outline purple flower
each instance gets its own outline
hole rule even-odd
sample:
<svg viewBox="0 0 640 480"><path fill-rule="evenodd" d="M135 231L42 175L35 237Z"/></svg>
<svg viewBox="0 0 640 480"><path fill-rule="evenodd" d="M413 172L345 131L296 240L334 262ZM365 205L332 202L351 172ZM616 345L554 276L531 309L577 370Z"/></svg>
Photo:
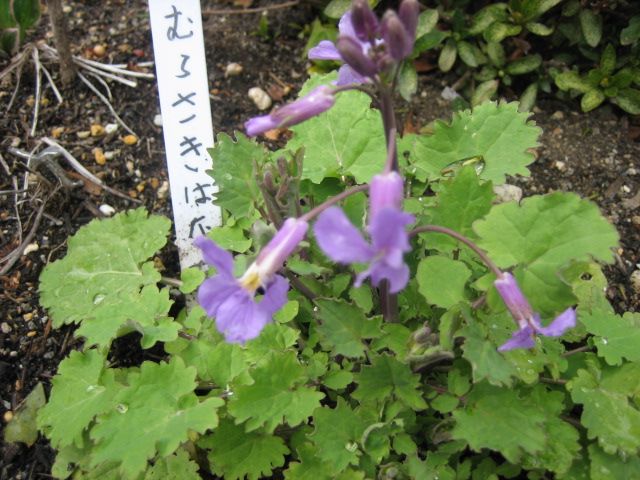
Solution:
<svg viewBox="0 0 640 480"><path fill-rule="evenodd" d="M205 261L216 268L216 275L205 280L198 291L198 301L209 316L214 317L217 329L224 334L226 341L234 343L242 343L256 337L277 311L282 308L287 301L288 281L276 273L304 237L308 228L307 222L296 219L288 219L282 227L260 253L255 261L239 279L233 276L233 258L231 254L203 236L196 239L194 243L202 250ZM258 301L254 296L259 288L265 289L262 299Z"/></svg>
<svg viewBox="0 0 640 480"><path fill-rule="evenodd" d="M335 99L333 89L327 86L319 86L313 90L307 95L289 104L277 109L268 115L265 115L252 118L245 123L246 132L248 136L256 136L274 128L283 128L300 123L312 117L320 114L332 107L335 103Z"/></svg>
<svg viewBox="0 0 640 480"><path fill-rule="evenodd" d="M406 227L414 221L414 217L400 210L403 197L403 181L397 171L374 176L370 185L370 221L367 229L371 238L371 243L367 242L357 228L353 226L340 208L332 207L321 213L314 227L314 232L320 247L329 258L339 263L349 264L354 263L369 263L369 268L359 274L356 278L355 286L359 286L367 277L371 277L372 283L377 286L383 280L389 280L391 293L397 293L405 287L409 278L409 269L402 258L410 248Z"/></svg>
<svg viewBox="0 0 640 480"><path fill-rule="evenodd" d="M520 289L514 277L508 273L504 273L493 283L520 329L514 333L510 339L498 348L499 352L519 348L533 348L535 344L534 338L536 334L553 337L561 336L566 330L576 325L576 317L574 308L569 308L559 315L546 327L542 327L539 314L535 313Z"/></svg>

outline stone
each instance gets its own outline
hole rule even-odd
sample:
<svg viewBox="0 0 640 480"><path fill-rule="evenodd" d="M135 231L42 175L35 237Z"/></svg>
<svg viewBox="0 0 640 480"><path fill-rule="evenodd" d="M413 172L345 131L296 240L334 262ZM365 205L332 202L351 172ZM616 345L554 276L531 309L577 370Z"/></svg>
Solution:
<svg viewBox="0 0 640 480"><path fill-rule="evenodd" d="M270 108L272 104L272 99L262 88L258 87L254 87L249 90L248 95L249 97L254 103L259 110L266 110Z"/></svg>
<svg viewBox="0 0 640 480"><path fill-rule="evenodd" d="M520 202L523 196L523 192L521 188L517 186L509 184L505 184L501 185L496 185L492 188L497 197L496 199L497 203L502 203L512 201Z"/></svg>

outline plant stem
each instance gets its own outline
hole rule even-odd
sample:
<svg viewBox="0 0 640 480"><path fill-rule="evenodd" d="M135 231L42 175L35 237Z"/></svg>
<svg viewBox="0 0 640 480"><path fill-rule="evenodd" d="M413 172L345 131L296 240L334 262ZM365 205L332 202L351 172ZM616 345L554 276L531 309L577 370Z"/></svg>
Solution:
<svg viewBox="0 0 640 480"><path fill-rule="evenodd" d="M60 69L60 75L62 84L68 87L73 81L76 75L76 68L71 54L69 38L66 19L62 8L62 4L61 0L49 0L47 3L51 24L53 32L54 42L59 55Z"/></svg>
<svg viewBox="0 0 640 480"><path fill-rule="evenodd" d="M500 277L503 273L498 267L481 248L468 238L457 232L446 227L434 225L424 225L416 228L409 233L410 236L425 232L432 232L445 234L463 243L473 250L497 277Z"/></svg>
<svg viewBox="0 0 640 480"><path fill-rule="evenodd" d="M388 154L390 169L397 172L399 168L397 156L397 147L395 137L397 130L395 114L393 106L392 90L381 84L380 87L380 96L381 102L380 106L385 134L386 141L388 148Z"/></svg>
<svg viewBox="0 0 640 480"><path fill-rule="evenodd" d="M368 190L369 186L367 183L362 185L358 185L347 189L339 194L332 197L303 215L300 218L300 220L309 221L324 211L324 210L333 205L354 194L364 191Z"/></svg>

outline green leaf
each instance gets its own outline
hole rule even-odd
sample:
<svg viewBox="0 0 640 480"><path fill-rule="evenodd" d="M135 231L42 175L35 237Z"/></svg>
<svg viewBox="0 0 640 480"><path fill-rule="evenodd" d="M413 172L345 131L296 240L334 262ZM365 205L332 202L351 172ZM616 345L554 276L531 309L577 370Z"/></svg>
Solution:
<svg viewBox="0 0 640 480"><path fill-rule="evenodd" d="M441 51L438 59L438 63L439 69L443 72L448 72L453 66L456 60L457 56L457 48L455 42L449 40L444 46Z"/></svg>
<svg viewBox="0 0 640 480"><path fill-rule="evenodd" d="M328 177L339 178L343 175L353 176L359 184L368 182L372 176L380 171L386 157L386 144L381 126L381 119L379 111L370 108L371 100L365 93L357 91L346 91L337 96L334 106L326 112L291 128L293 135L285 147L292 152L304 146L304 159L302 177L318 184ZM303 86L300 96L304 95L313 88L322 84L328 84L337 78L333 74L311 77Z"/></svg>
<svg viewBox="0 0 640 480"><path fill-rule="evenodd" d="M640 15L636 15L630 18L628 26L620 31L620 42L622 46L632 45L636 43L640 38Z"/></svg>
<svg viewBox="0 0 640 480"><path fill-rule="evenodd" d="M199 443L201 447L212 449L208 456L212 471L217 475L226 480L241 480L247 478L251 480L256 480L270 476L273 470L284 465L285 457L289 451L282 438L277 436L258 432L245 432L243 426L235 425L229 420L223 420L212 434L202 439Z"/></svg>
<svg viewBox="0 0 640 480"><path fill-rule="evenodd" d="M316 454L315 449L312 444L307 442L297 448L299 462L290 462L288 469L284 471L284 478L287 480L331 480L334 478L330 469Z"/></svg>
<svg viewBox="0 0 640 480"><path fill-rule="evenodd" d="M476 385L467 396L467 402L464 408L453 412L456 423L451 433L454 439L466 440L473 450L478 451L485 448L499 451L509 462L516 464L524 459L532 462L537 455L537 464L561 474L568 470L579 449L578 432L558 417L564 408L562 392L547 392L543 386L537 385L531 390L520 390L493 387L487 384ZM558 438L549 435L553 433L560 436L565 443L558 448ZM556 452L546 452L556 448Z"/></svg>
<svg viewBox="0 0 640 480"><path fill-rule="evenodd" d="M535 105L537 97L538 89L538 83L531 83L525 90L520 97L519 102L519 112L528 112L532 110Z"/></svg>
<svg viewBox="0 0 640 480"><path fill-rule="evenodd" d="M508 64L506 68L506 72L511 75L520 75L530 73L538 69L542 63L542 57L538 53L533 55L529 55L518 59Z"/></svg>
<svg viewBox="0 0 640 480"><path fill-rule="evenodd" d="M171 304L166 290L159 291L155 285L161 278L151 261L144 262L165 244L170 224L168 219L158 216L148 216L143 208L116 215L110 219L94 221L82 228L70 239L66 257L47 266L40 277L41 304L48 309L55 327L75 322L81 324L75 335L87 337L86 345L107 345L117 336L136 330L143 334L143 343L147 349L157 340L170 340L176 338L179 326L166 317Z"/></svg>
<svg viewBox="0 0 640 480"><path fill-rule="evenodd" d="M558 74L553 78L558 88L564 91L571 89L584 93L590 91L595 87L585 78L580 76L578 72L571 70L569 70Z"/></svg>
<svg viewBox="0 0 640 480"><path fill-rule="evenodd" d="M604 358L609 365L621 365L624 359L634 362L640 362L640 314L628 312L621 317L610 311L597 310L584 312L580 309L579 318L580 322L586 326L588 332L596 336L594 343L598 351L598 355Z"/></svg>
<svg viewBox="0 0 640 480"><path fill-rule="evenodd" d="M547 36L552 34L554 30L554 27L545 25L541 23L535 22L529 22L524 25L527 30L535 35L542 36Z"/></svg>
<svg viewBox="0 0 640 480"><path fill-rule="evenodd" d="M628 392L620 391L620 381L611 382L611 379L624 378L624 384L636 387L640 382L640 364L627 364L617 369L606 367L596 374L584 369L580 369L577 374L567 385L573 401L583 405L581 422L587 429L589 439L597 438L599 444L608 454L613 454L618 451L634 456L640 447L640 412L634 403L630 403Z"/></svg>
<svg viewBox="0 0 640 480"><path fill-rule="evenodd" d="M15 19L20 26L21 30L25 30L35 25L40 16L40 0L13 0L13 11Z"/></svg>
<svg viewBox="0 0 640 480"><path fill-rule="evenodd" d="M501 43L493 42L489 42L486 47L488 56L493 65L500 68L506 63L506 56L504 48Z"/></svg>
<svg viewBox="0 0 640 480"><path fill-rule="evenodd" d="M505 175L529 175L526 166L534 161L535 157L527 150L538 145L537 140L541 130L528 120L530 113L519 113L517 102L501 103L490 102L475 107L472 112L467 110L454 114L451 124L436 122L433 135L429 136L406 135L399 143L399 152L408 151L410 166L416 168L415 175L420 181L433 180L441 177L444 169L462 161L478 157L482 158L484 165L480 178L499 184L505 183Z"/></svg>
<svg viewBox="0 0 640 480"><path fill-rule="evenodd" d="M11 5L12 0L0 0L0 30L4 30L12 28L16 26L16 22L12 14Z"/></svg>
<svg viewBox="0 0 640 480"><path fill-rule="evenodd" d="M591 464L589 480L598 480L629 479L640 478L640 458L633 455L623 459L618 455L614 455L606 453L594 443L588 446Z"/></svg>
<svg viewBox="0 0 640 480"><path fill-rule="evenodd" d="M358 465L360 453L358 443L365 429L365 424L358 414L352 410L342 398L338 397L336 408L323 407L318 409L314 412L314 431L310 438L316 446L318 457L327 464L333 473L338 473L342 471L349 465Z"/></svg>
<svg viewBox="0 0 640 480"><path fill-rule="evenodd" d="M434 29L438 22L439 14L437 9L432 9L428 8L421 12L418 18L418 24L416 30L416 38L419 39L423 36L429 33Z"/></svg>
<svg viewBox="0 0 640 480"><path fill-rule="evenodd" d="M608 44L604 50L601 56L600 63L600 69L604 75L611 75L616 67L616 53L615 48L612 44Z"/></svg>
<svg viewBox="0 0 640 480"><path fill-rule="evenodd" d="M412 372L409 366L388 355L380 355L371 357L371 365L364 366L360 373L355 376L358 387L352 396L362 403L375 402L383 402L393 396L415 410L421 410L428 407L419 389L420 381L419 375Z"/></svg>
<svg viewBox="0 0 640 480"><path fill-rule="evenodd" d="M487 29L483 31L483 36L487 42L500 42L506 38L510 36L515 36L519 34L522 30L522 26L506 23L500 22L496 22L491 24Z"/></svg>
<svg viewBox="0 0 640 480"><path fill-rule="evenodd" d="M213 162L213 168L207 172L215 181L218 190L215 194L214 203L229 211L235 217L240 218L251 215L254 210L254 206L262 203L262 198L255 178L254 163L260 165L265 162L266 154L264 147L249 139L241 133L235 132L236 142L228 135L224 133L219 133L214 147L208 150Z"/></svg>
<svg viewBox="0 0 640 480"><path fill-rule="evenodd" d="M583 35L586 42L590 47L596 47L599 43L601 39L603 22L602 16L585 7L579 14L579 19Z"/></svg>
<svg viewBox="0 0 640 480"><path fill-rule="evenodd" d="M494 195L491 182L483 182L479 179L473 166L469 165L462 168L453 178L442 182L437 198L437 204L428 210L432 224L449 228L470 238L476 237L472 227L473 222L484 216L490 211ZM459 248L463 245L445 234L428 232L419 235L425 239L427 247L449 252L455 248Z"/></svg>
<svg viewBox="0 0 640 480"><path fill-rule="evenodd" d="M306 381L305 368L299 363L295 352L288 352L283 354L272 354L265 363L259 366L250 373L255 383L238 387L228 406L229 413L236 419L236 423L247 421L245 427L246 431L252 431L264 426L265 430L270 433L280 424L286 423L293 428L306 420L318 406L325 394L300 385Z"/></svg>
<svg viewBox="0 0 640 480"><path fill-rule="evenodd" d="M397 323L390 323L386 322L382 324L382 336L372 341L371 345L371 349L375 351L379 351L386 348L395 353L397 358L401 360L405 358L409 349L408 343L412 332L408 328L401 324Z"/></svg>
<svg viewBox="0 0 640 480"><path fill-rule="evenodd" d="M600 213L596 205L572 193L556 193L526 198L520 205L510 202L495 206L485 218L476 222L473 227L480 238L479 245L486 250L497 265L504 268L519 265L516 275L522 289L529 297L536 311L541 311L545 314L557 313L575 301L569 287L557 276L558 271L572 260L594 259L609 263L613 258L611 249L617 245L618 234Z"/></svg>
<svg viewBox="0 0 640 480"><path fill-rule="evenodd" d="M405 62L402 66L398 80L398 90L400 94L406 101L410 101L412 97L417 91L418 79L417 73L415 68L411 62Z"/></svg>
<svg viewBox="0 0 640 480"><path fill-rule="evenodd" d="M201 433L218 425L216 410L225 403L221 398L208 398L200 403L194 392L196 371L194 367L186 367L180 358L174 358L168 363L143 362L139 370L130 371L127 376L126 385L115 397L116 407L98 416L96 425L91 429L90 436L95 442L91 463L94 467L104 462L117 461L120 465L120 471L127 476L133 477L145 469L148 460L156 455L165 456L175 451L181 443L188 440L190 431Z"/></svg>
<svg viewBox="0 0 640 480"><path fill-rule="evenodd" d="M416 275L420 293L426 298L428 302L447 309L465 299L465 286L471 275L469 268L462 262L454 260L448 257L436 255L432 255L421 260Z"/></svg>
<svg viewBox="0 0 640 480"><path fill-rule="evenodd" d="M380 336L380 317L374 317L369 320L358 307L339 300L325 299L317 299L315 302L318 307L318 317L321 322L317 328L332 350L334 354L350 357L363 357L365 349L363 339L376 338Z"/></svg>
<svg viewBox="0 0 640 480"><path fill-rule="evenodd" d="M350 371L342 370L335 370L328 373L324 378L323 384L330 388L336 390L340 390L345 388L353 382L353 375Z"/></svg>
<svg viewBox="0 0 640 480"><path fill-rule="evenodd" d="M483 103L488 102L496 93L500 83L499 80L488 80L481 83L475 88L471 100L471 105L474 107L478 106Z"/></svg>
<svg viewBox="0 0 640 480"><path fill-rule="evenodd" d="M620 91L616 97L614 98L614 102L621 108L628 113L635 115L640 115L640 90L632 88L627 88Z"/></svg>
<svg viewBox="0 0 640 480"><path fill-rule="evenodd" d="M95 416L113 407L113 400L118 391L118 386L114 380L113 371L105 369L105 363L103 355L97 350L89 350L84 353L72 351L68 358L61 362L57 374L52 381L52 389L49 401L46 406L41 409L38 415L38 425L45 433L55 448L60 448L74 444L79 447L83 446L83 432L92 422Z"/></svg>
<svg viewBox="0 0 640 480"><path fill-rule="evenodd" d="M473 46L469 43L464 41L458 41L457 46L458 54L463 62L468 66L474 68L478 66L481 62L479 60L476 56Z"/></svg>
<svg viewBox="0 0 640 480"><path fill-rule="evenodd" d="M508 386L512 384L512 378L517 372L514 366L503 356L497 350L496 344L487 340L487 336L482 326L478 323L470 323L458 333L466 339L463 345L463 357L471 364L473 375L473 382L477 383L485 379L490 383L494 385L504 385Z"/></svg>
<svg viewBox="0 0 640 480"><path fill-rule="evenodd" d="M180 292L187 294L194 292L200 285L204 281L205 277L205 273L199 268L193 267L182 270L180 278L182 284L180 287Z"/></svg>
<svg viewBox="0 0 640 480"><path fill-rule="evenodd" d="M145 474L144 480L200 480L201 478L198 473L199 465L190 459L188 453L184 450L179 450L174 454L157 460L151 468Z"/></svg>
<svg viewBox="0 0 640 480"><path fill-rule="evenodd" d="M258 337L248 342L245 347L244 352L246 358L249 362L258 363L266 358L271 352L276 351L283 352L290 349L298 340L300 332L286 325L277 323L271 323L266 326Z"/></svg>
<svg viewBox="0 0 640 480"><path fill-rule="evenodd" d="M13 419L5 426L4 433L4 438L5 442L21 442L30 447L35 443L38 437L38 428L36 420L39 409L45 405L46 399L43 384L39 382L16 410Z"/></svg>
<svg viewBox="0 0 640 480"><path fill-rule="evenodd" d="M494 3L496 4L491 4L483 8L474 14L469 32L472 35L477 35L481 34L491 25L495 22L503 21L507 20L508 16L507 10L508 6L506 3Z"/></svg>
<svg viewBox="0 0 640 480"><path fill-rule="evenodd" d="M211 229L207 236L216 242L223 249L239 253L244 253L251 247L252 241L250 238L246 238L243 229L237 225L231 226L226 225L224 226L215 227Z"/></svg>
<svg viewBox="0 0 640 480"><path fill-rule="evenodd" d="M581 108L584 113L588 112L600 106L605 99L605 95L601 90L597 89L592 89L584 94L581 100Z"/></svg>

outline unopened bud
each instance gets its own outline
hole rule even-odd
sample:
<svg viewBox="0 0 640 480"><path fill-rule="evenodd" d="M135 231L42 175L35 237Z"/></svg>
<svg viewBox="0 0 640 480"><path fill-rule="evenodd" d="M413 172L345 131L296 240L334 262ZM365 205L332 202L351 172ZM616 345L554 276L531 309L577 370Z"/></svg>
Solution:
<svg viewBox="0 0 640 480"><path fill-rule="evenodd" d="M420 10L418 0L403 0L399 8L398 13L400 19L404 26L407 33L412 41L413 43L415 39Z"/></svg>
<svg viewBox="0 0 640 480"><path fill-rule="evenodd" d="M348 36L340 36L335 44L345 62L356 72L366 77L373 77L377 72L377 68L375 62L365 54L360 44L354 39Z"/></svg>
<svg viewBox="0 0 640 480"><path fill-rule="evenodd" d="M375 36L378 28L378 19L371 9L367 0L354 0L351 11L351 20L356 37L363 41L369 40Z"/></svg>
<svg viewBox="0 0 640 480"><path fill-rule="evenodd" d="M286 178L288 175L288 164L286 159L282 156L281 156L277 158L276 162L279 174L281 177Z"/></svg>
<svg viewBox="0 0 640 480"><path fill-rule="evenodd" d="M268 170L264 173L263 178L263 183L265 187L268 191L272 193L276 191L277 189L274 183L273 179L273 175L271 171Z"/></svg>
<svg viewBox="0 0 640 480"><path fill-rule="evenodd" d="M384 16L382 22L382 32L388 51L394 60L399 61L403 59L409 55L413 48L413 41L406 29L403 23L395 12L391 11L387 11Z"/></svg>

